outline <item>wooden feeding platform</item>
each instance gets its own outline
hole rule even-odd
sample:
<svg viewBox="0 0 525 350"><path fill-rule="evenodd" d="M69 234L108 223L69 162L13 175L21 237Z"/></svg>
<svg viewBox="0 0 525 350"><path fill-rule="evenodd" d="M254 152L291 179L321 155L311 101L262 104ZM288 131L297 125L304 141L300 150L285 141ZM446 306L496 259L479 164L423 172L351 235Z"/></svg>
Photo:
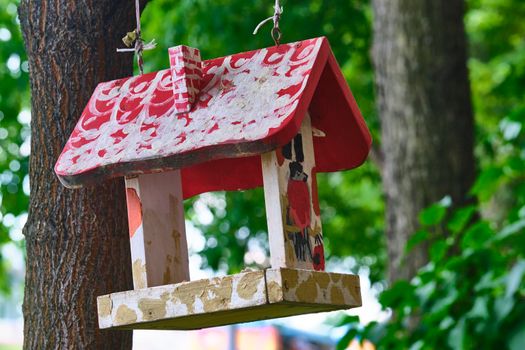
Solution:
<svg viewBox="0 0 525 350"><path fill-rule="evenodd" d="M249 271L227 276L198 280L110 294L98 297L99 328L167 329L186 330L282 317L300 314L322 312L359 307L361 303L359 277L355 275L312 271L297 269L282 268L257 271Z"/></svg>
<svg viewBox="0 0 525 350"><path fill-rule="evenodd" d="M352 308L361 305L358 276L325 272L324 242L316 177L317 173L352 169L364 163L370 149L372 139L325 37L308 40L202 61L199 50L183 46L169 49L170 69L98 84L55 166L55 172L64 185L72 188L93 185L110 178L122 176L125 180L134 290L114 293L99 297L98 302L100 328L192 329L300 314ZM270 269L194 281L190 280L183 200L205 192L244 190L264 187L270 256Z"/></svg>

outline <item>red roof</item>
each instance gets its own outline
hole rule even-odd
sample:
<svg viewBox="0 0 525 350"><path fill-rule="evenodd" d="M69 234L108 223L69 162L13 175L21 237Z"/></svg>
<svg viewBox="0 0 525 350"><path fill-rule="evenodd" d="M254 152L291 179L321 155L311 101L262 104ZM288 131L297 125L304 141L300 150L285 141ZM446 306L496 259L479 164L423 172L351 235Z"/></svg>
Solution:
<svg viewBox="0 0 525 350"><path fill-rule="evenodd" d="M306 111L310 112L313 126L324 133L325 137L313 137L317 172L331 172L358 167L366 159L371 143L371 137L326 39L322 37L209 60L202 63L202 81L199 95L191 111L187 113L175 113L171 74L169 69L147 74L102 83L98 85L63 150L55 166L55 171L62 183L71 188L102 181L109 178L182 168L183 189L185 198L204 192L223 190L239 190L262 186L262 178L260 154L287 144L298 131Z"/></svg>

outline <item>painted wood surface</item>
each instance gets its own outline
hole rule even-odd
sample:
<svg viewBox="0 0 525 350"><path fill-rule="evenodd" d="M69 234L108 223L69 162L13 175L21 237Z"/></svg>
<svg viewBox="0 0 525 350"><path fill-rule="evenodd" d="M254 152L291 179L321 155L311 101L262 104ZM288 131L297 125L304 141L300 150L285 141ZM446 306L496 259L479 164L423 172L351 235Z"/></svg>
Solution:
<svg viewBox="0 0 525 350"><path fill-rule="evenodd" d="M317 270L323 271L325 267L324 247L317 188L313 142L313 133L309 114L304 118L299 132L290 143L281 148L261 155L270 250L270 259L272 268L286 267Z"/></svg>
<svg viewBox="0 0 525 350"><path fill-rule="evenodd" d="M55 171L65 186L77 187L117 176L127 176L173 169L183 168L183 192L185 197L208 191L246 189L262 185L261 174L245 174L246 170L260 166L258 155L284 145L296 134L307 109L312 109L314 126L326 133L327 137L314 141L318 160L318 171L334 171L353 168L363 162L370 147L370 136L349 89L325 38L317 38L233 55L202 62L202 76L199 93L194 106L189 113L177 113L173 84L181 76L173 69L102 83L96 89L56 164ZM228 173L232 176L210 176L209 173ZM328 157L318 157L327 150L332 154Z"/></svg>
<svg viewBox="0 0 525 350"><path fill-rule="evenodd" d="M186 113L190 111L195 102L200 89L202 77L202 69L200 51L197 49L182 45L168 49L170 61L171 78L172 82L174 98L174 107L175 113Z"/></svg>
<svg viewBox="0 0 525 350"><path fill-rule="evenodd" d="M185 153L201 148L231 143L264 139L272 130L279 129L283 123L295 110L299 98L303 92L321 45L321 40L315 39L295 44L281 45L280 49L265 49L204 62L202 66L202 89L193 112L182 114L175 114L172 77L173 70L163 70L158 72L100 84L95 91L56 166L57 174L73 174L113 163L121 163ZM176 75L177 83L180 75Z"/></svg>
<svg viewBox="0 0 525 350"><path fill-rule="evenodd" d="M268 299L269 303L293 302L323 305L328 304L342 308L347 308L361 306L361 297L359 276L355 275L301 270L293 269L268 269L266 272L266 280L268 292Z"/></svg>
<svg viewBox="0 0 525 350"><path fill-rule="evenodd" d="M233 275L213 278L105 295L98 298L99 328L110 328L115 327L139 329L195 329L221 325L309 313L351 308L361 306L361 300L358 276L333 273L288 269L268 269L270 270L245 272Z"/></svg>
<svg viewBox="0 0 525 350"><path fill-rule="evenodd" d="M134 288L139 289L185 281L189 281L188 252L185 230L185 224L180 175L180 171L176 170L170 172L142 175L126 179L126 191L128 211L128 222L130 233L130 241L132 264L132 269Z"/></svg>

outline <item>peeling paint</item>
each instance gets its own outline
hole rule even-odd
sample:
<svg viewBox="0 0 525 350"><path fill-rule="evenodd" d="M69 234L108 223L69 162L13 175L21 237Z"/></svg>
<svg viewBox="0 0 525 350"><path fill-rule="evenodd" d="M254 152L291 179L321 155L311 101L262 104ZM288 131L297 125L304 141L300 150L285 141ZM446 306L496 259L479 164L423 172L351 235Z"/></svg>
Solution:
<svg viewBox="0 0 525 350"><path fill-rule="evenodd" d="M331 277L332 282L336 284L339 283L340 279L344 276L341 274L333 274Z"/></svg>
<svg viewBox="0 0 525 350"><path fill-rule="evenodd" d="M316 279L317 283L321 289L326 289L328 286L331 280L331 279L329 274L319 274Z"/></svg>
<svg viewBox="0 0 525 350"><path fill-rule="evenodd" d="M274 281L270 281L267 286L268 294L268 300L273 301L282 300L283 298L282 287L278 283Z"/></svg>
<svg viewBox="0 0 525 350"><path fill-rule="evenodd" d="M170 265L166 266L166 269L163 276L163 284L169 284L171 280L171 272L169 266Z"/></svg>
<svg viewBox="0 0 525 350"><path fill-rule="evenodd" d="M257 291L257 280L258 276L256 274L252 274L246 273L241 279L237 287L237 294L242 298L248 300L252 298L253 296Z"/></svg>
<svg viewBox="0 0 525 350"><path fill-rule="evenodd" d="M314 275L310 274L307 279L307 280L298 285L296 292L297 299L302 301L313 302L316 300L318 292L317 293L317 288Z"/></svg>
<svg viewBox="0 0 525 350"><path fill-rule="evenodd" d="M147 321L152 320L163 318L166 314L166 300L153 299L143 298L138 301L138 308L142 311L143 315L143 319Z"/></svg>
<svg viewBox="0 0 525 350"><path fill-rule="evenodd" d="M333 285L331 289L330 298L332 303L334 304L343 305L345 302L343 294L340 287Z"/></svg>
<svg viewBox="0 0 525 350"><path fill-rule="evenodd" d="M132 267L133 279L135 289L139 289L146 288L147 286L146 273L146 269L145 265L142 261L141 259L136 259L133 263Z"/></svg>
<svg viewBox="0 0 525 350"><path fill-rule="evenodd" d="M115 318L115 323L118 325L128 324L133 323L137 321L137 315L135 311L131 309L127 306L123 304L118 307Z"/></svg>
<svg viewBox="0 0 525 350"><path fill-rule="evenodd" d="M232 298L232 278L228 275L227 277L220 279L219 283L212 285L207 286L204 296L201 298L205 312L217 311L222 306L227 306L230 302Z"/></svg>
<svg viewBox="0 0 525 350"><path fill-rule="evenodd" d="M287 269L286 272L286 279L290 287L291 286L295 286L298 284L299 274L297 270L293 269Z"/></svg>
<svg viewBox="0 0 525 350"><path fill-rule="evenodd" d="M111 315L112 305L112 301L110 297L108 296L105 296L97 298L98 308L98 312L100 317L107 317Z"/></svg>

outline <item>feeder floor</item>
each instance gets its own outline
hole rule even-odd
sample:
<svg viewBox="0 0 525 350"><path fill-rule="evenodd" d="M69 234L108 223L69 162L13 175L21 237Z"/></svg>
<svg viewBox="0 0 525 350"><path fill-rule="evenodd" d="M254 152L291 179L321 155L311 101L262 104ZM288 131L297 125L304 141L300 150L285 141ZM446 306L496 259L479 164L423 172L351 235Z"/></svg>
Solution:
<svg viewBox="0 0 525 350"><path fill-rule="evenodd" d="M359 277L355 275L285 268L251 271L225 276L114 293L98 297L99 328L187 330L196 329L303 314L353 308L361 306L361 299Z"/></svg>

